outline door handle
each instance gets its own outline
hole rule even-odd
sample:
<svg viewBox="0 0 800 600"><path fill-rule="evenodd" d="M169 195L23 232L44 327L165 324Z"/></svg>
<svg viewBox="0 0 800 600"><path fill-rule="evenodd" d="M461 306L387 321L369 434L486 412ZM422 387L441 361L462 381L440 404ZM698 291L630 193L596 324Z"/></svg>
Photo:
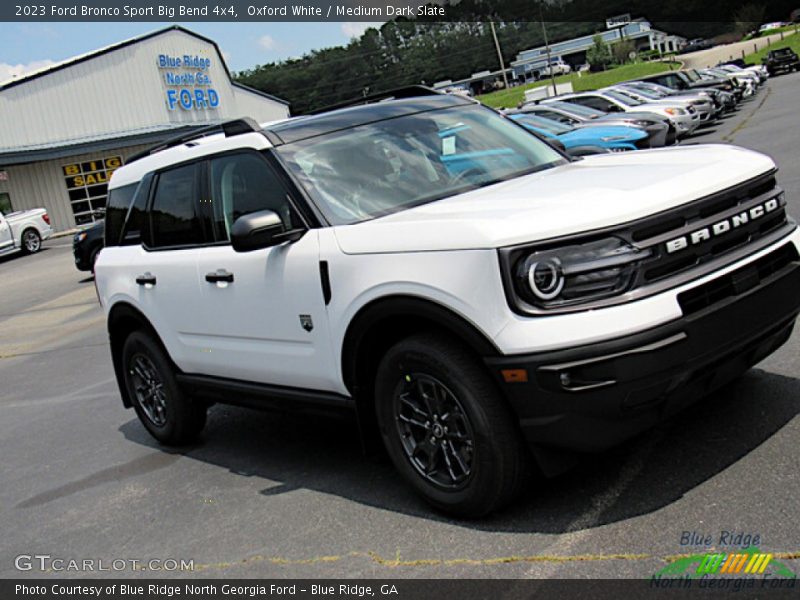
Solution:
<svg viewBox="0 0 800 600"><path fill-rule="evenodd" d="M229 272L224 269L218 269L217 271L208 273L205 276L205 280L210 283L217 283L221 282L232 283L234 280L234 274Z"/></svg>
<svg viewBox="0 0 800 600"><path fill-rule="evenodd" d="M156 283L156 277L149 272L145 272L145 273L137 277L135 281L139 285L146 286L148 285L153 287Z"/></svg>

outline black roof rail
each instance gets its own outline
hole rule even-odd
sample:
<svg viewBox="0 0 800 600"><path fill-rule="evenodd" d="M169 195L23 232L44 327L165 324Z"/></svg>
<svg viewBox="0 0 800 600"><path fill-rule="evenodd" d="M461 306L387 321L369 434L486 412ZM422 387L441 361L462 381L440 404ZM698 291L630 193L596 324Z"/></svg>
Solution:
<svg viewBox="0 0 800 600"><path fill-rule="evenodd" d="M184 144L200 138L215 134L224 133L225 137L230 137L247 133L258 132L262 131L260 125L253 119L249 117L245 117L228 121L192 130L177 136L170 137L159 144L136 154L128 158L127 164L166 149Z"/></svg>
<svg viewBox="0 0 800 600"><path fill-rule="evenodd" d="M313 115L348 107L369 104L391 99L396 99L417 97L424 96L441 95L443 93L423 85L410 85L386 91L355 98L350 100L323 107L305 114Z"/></svg>

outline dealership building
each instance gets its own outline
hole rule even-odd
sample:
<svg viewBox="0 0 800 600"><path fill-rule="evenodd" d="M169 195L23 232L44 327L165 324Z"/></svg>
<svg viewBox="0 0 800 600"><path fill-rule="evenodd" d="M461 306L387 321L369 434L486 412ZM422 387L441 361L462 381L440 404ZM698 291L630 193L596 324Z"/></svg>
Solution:
<svg viewBox="0 0 800 600"><path fill-rule="evenodd" d="M677 52L686 42L684 38L655 29L646 19L640 18L632 20L626 15L624 20L607 20L607 30L599 33L571 39L521 51L517 55L516 59L510 63L514 78L521 82L532 78L538 78L541 70L548 64L548 55L551 60L560 59L576 68L586 62L586 53L593 46L595 35L599 35L604 42L611 45L624 41L630 41L635 52L654 51L661 53Z"/></svg>
<svg viewBox="0 0 800 600"><path fill-rule="evenodd" d="M182 27L172 26L82 55L8 81L0 82L0 211L7 212L39 207L46 208L57 231L92 222L106 202L108 180L113 172L131 156L170 137L198 128L248 115L261 123L287 117L290 109L285 101L234 82L216 43Z"/></svg>

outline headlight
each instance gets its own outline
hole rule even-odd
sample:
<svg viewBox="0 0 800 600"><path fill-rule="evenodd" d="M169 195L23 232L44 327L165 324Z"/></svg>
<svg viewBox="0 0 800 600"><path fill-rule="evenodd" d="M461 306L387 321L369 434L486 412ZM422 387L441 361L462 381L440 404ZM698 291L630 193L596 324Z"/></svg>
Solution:
<svg viewBox="0 0 800 600"><path fill-rule="evenodd" d="M616 237L612 237L539 250L528 248L507 249L503 251L506 268L510 271L514 294L519 307L526 312L579 305L623 293L629 289L635 278L638 263L651 255L651 250L643 251Z"/></svg>
<svg viewBox="0 0 800 600"><path fill-rule="evenodd" d="M666 108L665 111L668 114L673 116L678 115L683 115L687 114L685 110L680 108Z"/></svg>
<svg viewBox="0 0 800 600"><path fill-rule="evenodd" d="M74 236L74 242L77 243L81 242L81 241L85 240L88 234L85 232L80 232Z"/></svg>

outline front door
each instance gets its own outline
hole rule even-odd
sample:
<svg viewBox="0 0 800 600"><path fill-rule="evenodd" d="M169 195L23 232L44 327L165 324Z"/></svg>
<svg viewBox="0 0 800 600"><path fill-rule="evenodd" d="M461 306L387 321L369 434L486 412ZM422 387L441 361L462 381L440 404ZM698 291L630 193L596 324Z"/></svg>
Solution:
<svg viewBox="0 0 800 600"><path fill-rule="evenodd" d="M312 228L298 241L249 252L235 252L229 242L230 229L239 216L262 210L272 210L280 216L287 230L303 225L290 200L290 192L263 156L255 151L244 151L210 159L208 164L209 188L206 201L217 240L216 245L200 249L197 255L199 280L201 291L198 304L204 313L202 373L233 379L312 389L329 389L335 376L327 318L320 277L318 232Z"/></svg>

